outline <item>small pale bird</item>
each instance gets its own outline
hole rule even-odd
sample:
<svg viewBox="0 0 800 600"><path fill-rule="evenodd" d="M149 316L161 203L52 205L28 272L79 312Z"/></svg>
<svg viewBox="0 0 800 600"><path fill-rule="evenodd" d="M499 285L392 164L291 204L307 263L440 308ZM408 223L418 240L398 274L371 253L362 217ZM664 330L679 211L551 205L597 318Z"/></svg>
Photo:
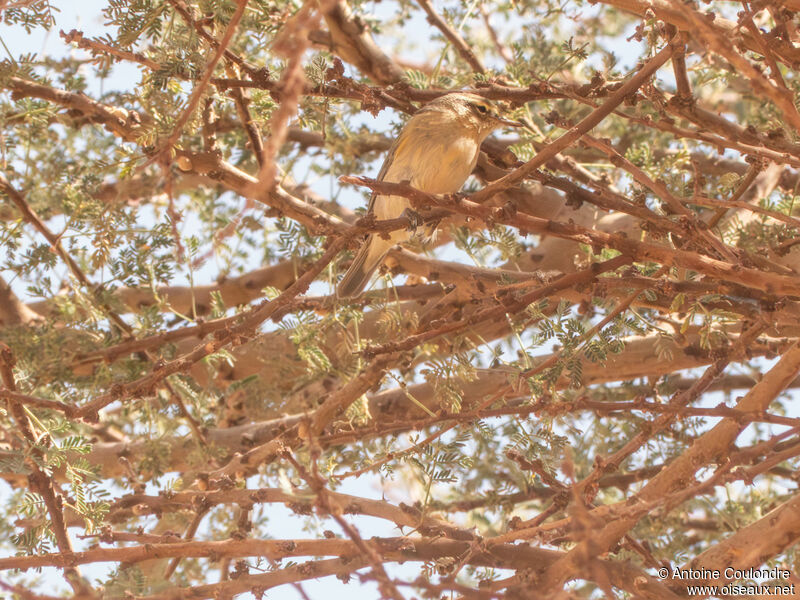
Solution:
<svg viewBox="0 0 800 600"><path fill-rule="evenodd" d="M500 116L495 104L477 95L465 93L450 93L431 101L413 115L391 147L378 176L377 180L398 183L407 181L413 187L431 194L446 194L458 192L476 165L481 143L493 131L504 126L518 127L522 124ZM351 297L362 291L393 245L410 239L412 233L406 230L390 232L388 240L377 234L370 234L355 256L351 265L339 283L337 293L339 297ZM372 193L367 213L373 213L378 220L397 218L410 208L409 200L400 196L389 196Z"/></svg>

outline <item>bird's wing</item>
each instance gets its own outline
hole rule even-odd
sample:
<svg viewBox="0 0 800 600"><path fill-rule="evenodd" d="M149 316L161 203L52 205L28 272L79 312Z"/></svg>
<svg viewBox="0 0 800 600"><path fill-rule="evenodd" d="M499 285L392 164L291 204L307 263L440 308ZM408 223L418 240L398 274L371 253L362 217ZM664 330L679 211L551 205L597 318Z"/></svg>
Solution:
<svg viewBox="0 0 800 600"><path fill-rule="evenodd" d="M392 164L398 149L407 143L409 136L408 132L410 128L406 125L392 144L377 176L377 181L383 181L388 171ZM368 203L367 214L371 214L373 212L373 208L376 198L379 194L377 192L373 192Z"/></svg>

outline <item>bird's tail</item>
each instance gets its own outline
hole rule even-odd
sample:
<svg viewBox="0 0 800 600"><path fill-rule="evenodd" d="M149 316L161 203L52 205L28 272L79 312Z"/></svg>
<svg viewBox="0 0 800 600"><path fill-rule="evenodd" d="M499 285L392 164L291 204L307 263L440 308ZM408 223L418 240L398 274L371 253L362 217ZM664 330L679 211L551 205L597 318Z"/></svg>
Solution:
<svg viewBox="0 0 800 600"><path fill-rule="evenodd" d="M387 253L392 243L380 243L384 241L371 236L369 238L356 254L351 265L339 283L337 289L337 296L342 297L352 297L360 293L365 287Z"/></svg>

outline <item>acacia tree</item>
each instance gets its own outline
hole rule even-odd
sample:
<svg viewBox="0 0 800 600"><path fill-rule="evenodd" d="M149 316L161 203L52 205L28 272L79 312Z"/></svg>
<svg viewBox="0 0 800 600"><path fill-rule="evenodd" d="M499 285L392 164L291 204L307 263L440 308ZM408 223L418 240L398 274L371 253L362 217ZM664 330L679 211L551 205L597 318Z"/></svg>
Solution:
<svg viewBox="0 0 800 600"><path fill-rule="evenodd" d="M352 593L366 597L593 597L680 598L689 594L686 582L659 569L692 568L715 586L741 576L724 568L781 567L777 583L792 584L800 510L794 466L800 450L800 420L789 411L799 369L800 221L792 215L800 165L798 0L689 3L673 0L348 3L344 0L110 0L100 15L107 33L93 36L74 29L46 0L1 1L2 18L16 30L60 29L65 52L45 56L11 45L0 72L2 130L0 308L0 472L3 497L1 587L13 597L227 598L292 585L299 597ZM370 178L404 121L424 102L458 88L501 102L526 128L485 141L473 178L459 196L438 197ZM380 222L361 213L373 189L408 197L421 218L441 223L434 243L393 248L374 287L353 300L336 298L334 286L365 235L414 226L408 216Z"/></svg>

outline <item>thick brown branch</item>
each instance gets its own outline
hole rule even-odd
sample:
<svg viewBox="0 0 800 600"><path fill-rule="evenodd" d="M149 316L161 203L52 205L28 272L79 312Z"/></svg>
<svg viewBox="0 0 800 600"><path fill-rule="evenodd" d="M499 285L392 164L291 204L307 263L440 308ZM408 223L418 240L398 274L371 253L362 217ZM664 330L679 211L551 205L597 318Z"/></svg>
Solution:
<svg viewBox="0 0 800 600"><path fill-rule="evenodd" d="M110 392L103 394L81 407L75 414L80 418L96 419L98 411L115 401L140 395L152 390L154 386L169 375L186 370L196 362L215 352L240 336L246 335L275 312L283 307L296 296L306 290L311 283L335 256L347 241L344 237L334 242L326 252L300 277L279 296L270 302L265 302L244 314L240 322L230 328L216 339L199 345L190 352L165 364L156 366L149 374L135 381L123 385Z"/></svg>
<svg viewBox="0 0 800 600"><path fill-rule="evenodd" d="M42 316L34 310L22 303L4 279L0 279L0 328L21 325L26 325L43 320Z"/></svg>
<svg viewBox="0 0 800 600"><path fill-rule="evenodd" d="M652 502L664 497L683 482L693 480L696 471L719 456L723 456L745 426L735 419L725 418L712 429L703 435L685 452L653 478L636 496L640 502ZM625 519L621 518L609 523L589 540L581 542L563 558L549 568L542 578L542 587L546 590L558 589L578 572L586 556L593 556L606 550L615 543L638 521L638 517ZM796 343L782 356L780 360L748 394L737 403L737 409L747 411L764 411L795 377L800 369L800 347Z"/></svg>
<svg viewBox="0 0 800 600"><path fill-rule="evenodd" d="M323 10L323 15L329 29L331 50L348 62L354 65L367 76L381 84L391 84L400 81L404 75L404 71L385 54L375 43L366 25L359 17L354 14L345 0L336 0L327 4Z"/></svg>
<svg viewBox="0 0 800 600"><path fill-rule="evenodd" d="M686 14L667 0L600 0L600 2L644 17L652 10L656 17L665 21L694 36L698 32ZM750 32L739 27L737 23L715 14L713 21L709 20L709 27L713 28L714 33L729 40L741 39L747 49L761 54L761 44L754 38ZM774 50L779 58L789 66L796 64L800 59L800 50L785 40L773 39Z"/></svg>

